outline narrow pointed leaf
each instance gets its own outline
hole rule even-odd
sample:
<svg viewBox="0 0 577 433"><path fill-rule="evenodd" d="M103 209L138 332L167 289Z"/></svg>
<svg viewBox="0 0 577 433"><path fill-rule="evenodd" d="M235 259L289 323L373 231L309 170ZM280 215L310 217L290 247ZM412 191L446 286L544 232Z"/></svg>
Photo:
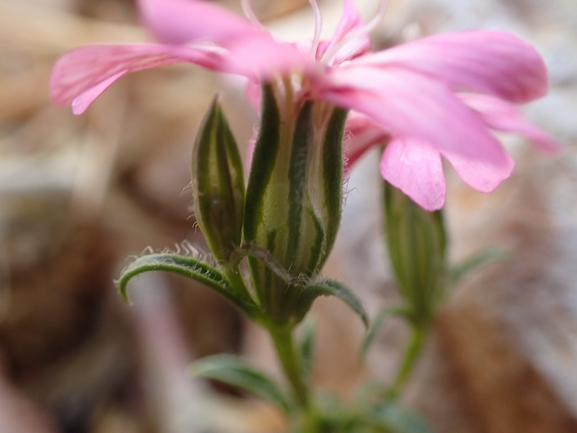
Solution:
<svg viewBox="0 0 577 433"><path fill-rule="evenodd" d="M198 259L192 257L182 256L174 254L152 254L140 257L125 268L116 283L123 298L129 303L129 298L127 292L127 283L135 276L145 272L156 271L161 271L170 272L182 275L201 283L221 294L242 311L250 317L254 317L258 314L258 310L252 299L248 298L243 292L232 287L227 279L220 271Z"/></svg>
<svg viewBox="0 0 577 433"><path fill-rule="evenodd" d="M314 300L320 296L334 296L338 298L350 307L361 319L367 329L369 325L369 319L367 313L358 297L345 285L330 279L324 279L324 280L308 285L302 292L298 301L298 311L300 319L304 317L311 307Z"/></svg>
<svg viewBox="0 0 577 433"><path fill-rule="evenodd" d="M450 271L450 282L452 286L454 286L463 280L471 272L480 267L493 261L502 261L511 258L511 253L504 248L490 247L483 250L455 266Z"/></svg>
<svg viewBox="0 0 577 433"><path fill-rule="evenodd" d="M409 312L405 309L401 307L385 307L380 309L375 318L371 321L371 325L362 343L360 353L360 359L364 361L366 358L368 351L373 344L378 334L382 329L386 320L392 316L400 316L405 317L409 315Z"/></svg>
<svg viewBox="0 0 577 433"><path fill-rule="evenodd" d="M373 410L369 417L372 424L391 433L433 433L427 422L416 413L404 407L399 403L390 401L382 404Z"/></svg>
<svg viewBox="0 0 577 433"><path fill-rule="evenodd" d="M290 397L285 394L274 380L246 363L239 358L231 355L217 355L198 360L191 365L191 372L198 377L215 380L237 387L245 391L268 401L274 404L287 414L291 412L294 405Z"/></svg>

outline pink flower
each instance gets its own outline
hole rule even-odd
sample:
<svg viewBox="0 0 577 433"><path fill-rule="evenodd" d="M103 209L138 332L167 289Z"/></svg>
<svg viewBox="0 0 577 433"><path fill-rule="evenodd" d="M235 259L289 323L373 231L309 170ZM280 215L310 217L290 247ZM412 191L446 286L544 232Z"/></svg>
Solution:
<svg viewBox="0 0 577 433"><path fill-rule="evenodd" d="M524 121L511 104L527 102L543 96L547 89L547 76L544 63L534 48L510 34L492 31L474 31L434 36L370 54L368 33L378 20L363 24L351 0L344 0L344 13L332 39L320 41L320 15L315 0L311 0L317 19L317 30L312 41L289 43L276 41L254 18L246 1L242 1L250 20L246 20L208 3L192 0L139 0L139 6L144 22L162 44L82 47L63 56L55 66L50 84L52 99L59 104L71 104L74 114L80 114L112 83L127 73L167 64L189 62L214 71L243 75L249 79L249 94L256 98L255 85L267 82L275 84L276 94L289 106L298 106L307 100L316 100L352 110L349 126L353 138L348 153L351 164L371 145L388 143L380 166L383 177L401 189L427 210L439 209L444 203L445 183L441 165L441 155L445 157L468 184L481 191L490 191L510 174L514 163L488 129L494 129L520 133L548 148L555 147L555 143L541 131Z"/></svg>

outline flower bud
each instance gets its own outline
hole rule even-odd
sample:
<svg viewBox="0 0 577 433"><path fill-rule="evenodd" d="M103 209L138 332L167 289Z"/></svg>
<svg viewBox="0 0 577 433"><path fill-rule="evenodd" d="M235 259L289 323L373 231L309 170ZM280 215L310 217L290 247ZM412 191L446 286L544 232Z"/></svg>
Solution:
<svg viewBox="0 0 577 433"><path fill-rule="evenodd" d="M244 209L244 199L245 193L243 167L237 145L228 124L218 103L215 98L203 121L196 139L193 151L191 171L194 200L194 208L198 224L214 257L218 260L226 262L230 259L231 253L241 244Z"/></svg>
<svg viewBox="0 0 577 433"><path fill-rule="evenodd" d="M414 202L400 190L385 181L384 191L385 229L386 241L395 278L401 295L407 304L409 311L410 319L417 325L425 326L429 324L446 289L447 279L446 248L446 233L441 211L428 212Z"/></svg>

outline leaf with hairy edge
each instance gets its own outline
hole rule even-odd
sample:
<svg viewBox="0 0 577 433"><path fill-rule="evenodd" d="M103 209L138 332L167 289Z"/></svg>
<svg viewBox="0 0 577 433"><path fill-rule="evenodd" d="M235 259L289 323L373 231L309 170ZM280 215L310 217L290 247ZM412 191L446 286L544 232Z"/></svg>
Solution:
<svg viewBox="0 0 577 433"><path fill-rule="evenodd" d="M361 319L367 329L369 325L369 318L361 302L355 294L345 285L330 279L325 279L309 285L303 290L298 300L299 316L300 320L306 315L315 299L321 296L334 296L338 298L350 307Z"/></svg>
<svg viewBox="0 0 577 433"><path fill-rule="evenodd" d="M278 385L273 379L258 371L239 358L231 355L218 355L214 356L206 357L195 362L191 365L190 370L195 376L207 379L216 380L237 387L249 393L264 399L276 405L287 414L291 413L294 403L290 397L284 393Z"/></svg>
<svg viewBox="0 0 577 433"><path fill-rule="evenodd" d="M122 296L125 301L129 302L129 298L127 292L127 283L135 276L145 272L154 271L163 271L170 272L182 275L201 283L221 294L248 316L254 318L258 313L258 309L254 302L243 293L231 286L228 280L220 271L205 263L192 257L182 256L174 254L153 254L140 257L125 268L116 283Z"/></svg>
<svg viewBox="0 0 577 433"><path fill-rule="evenodd" d="M391 433L433 433L427 422L416 413L404 407L400 403L389 401L380 405L369 414L367 421L379 428Z"/></svg>

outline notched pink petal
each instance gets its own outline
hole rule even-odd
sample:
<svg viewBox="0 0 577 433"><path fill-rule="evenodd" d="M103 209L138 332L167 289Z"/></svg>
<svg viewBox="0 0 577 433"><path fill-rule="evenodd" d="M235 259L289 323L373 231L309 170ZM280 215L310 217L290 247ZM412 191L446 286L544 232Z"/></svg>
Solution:
<svg viewBox="0 0 577 433"><path fill-rule="evenodd" d="M138 4L141 16L145 24L158 40L165 43L180 45L199 40L208 40L223 46L229 41L244 37L256 32L262 32L248 21L241 17L234 14L223 8L205 1L187 0L139 0Z"/></svg>
<svg viewBox="0 0 577 433"><path fill-rule="evenodd" d="M209 51L197 50L190 48L171 47L152 44L141 45L93 46L84 47L71 51L60 58L53 69L50 81L50 92L52 101L63 106L74 102L74 114L80 114L105 90L116 80L128 73L164 65L188 62L197 64L214 69L218 69L219 58Z"/></svg>
<svg viewBox="0 0 577 433"><path fill-rule="evenodd" d="M499 168L506 168L506 162L502 157L502 148L495 138L487 130L486 126L475 112L456 97L450 89L428 77L400 68L389 67L386 74L376 68L363 68L351 67L336 69L326 81L324 90L319 83L320 97L339 106L353 109L371 118L382 130L390 132L391 136L418 140L429 143L442 153L448 152L462 157L481 161Z"/></svg>
<svg viewBox="0 0 577 433"><path fill-rule="evenodd" d="M487 95L464 93L459 95L464 102L478 112L489 128L499 131L515 133L524 137L536 144L543 150L547 152L555 152L561 150L561 145L552 137L525 119L516 106L510 104L498 98Z"/></svg>
<svg viewBox="0 0 577 433"><path fill-rule="evenodd" d="M501 182L509 177L514 167L514 161L505 151L501 146L501 164L492 164L485 161L472 158L466 158L457 153L449 152L442 152L442 155L448 160L462 180L477 191L488 193L493 191Z"/></svg>
<svg viewBox="0 0 577 433"><path fill-rule="evenodd" d="M107 79L92 87L86 91L81 93L71 101L71 107L73 114L78 115L84 113L91 103L99 96L118 79L124 75L124 73L119 73Z"/></svg>
<svg viewBox="0 0 577 433"><path fill-rule="evenodd" d="M439 152L429 145L419 140L409 139L395 139L385 148L380 165L380 171L384 179L401 190L423 208L428 211L438 210L444 205L446 193L446 186L441 159Z"/></svg>
<svg viewBox="0 0 577 433"><path fill-rule="evenodd" d="M359 58L359 64L380 66L386 74L386 68L393 65L404 67L425 74L449 84L456 90L471 90L493 94L512 102L527 102L543 96L547 93L547 70L542 58L533 46L509 33L494 31L468 31L431 36Z"/></svg>

